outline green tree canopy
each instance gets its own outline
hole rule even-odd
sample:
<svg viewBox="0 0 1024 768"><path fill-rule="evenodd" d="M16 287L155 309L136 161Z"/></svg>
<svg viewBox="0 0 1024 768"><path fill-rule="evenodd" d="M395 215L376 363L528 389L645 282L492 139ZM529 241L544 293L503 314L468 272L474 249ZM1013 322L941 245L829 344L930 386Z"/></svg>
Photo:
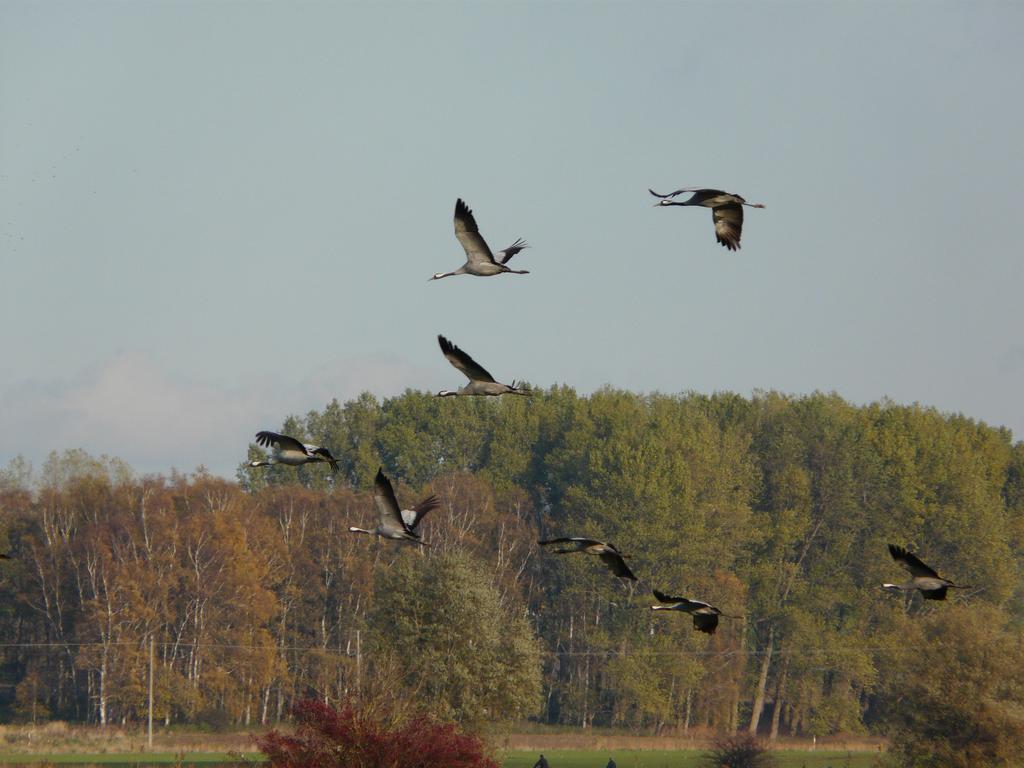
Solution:
<svg viewBox="0 0 1024 768"><path fill-rule="evenodd" d="M375 609L371 617L377 653L400 660L405 688L441 717L480 723L520 718L537 712L540 701L540 652L522 605L513 600L505 599L491 581L490 570L468 553L452 552L426 558L408 549L376 579Z"/></svg>

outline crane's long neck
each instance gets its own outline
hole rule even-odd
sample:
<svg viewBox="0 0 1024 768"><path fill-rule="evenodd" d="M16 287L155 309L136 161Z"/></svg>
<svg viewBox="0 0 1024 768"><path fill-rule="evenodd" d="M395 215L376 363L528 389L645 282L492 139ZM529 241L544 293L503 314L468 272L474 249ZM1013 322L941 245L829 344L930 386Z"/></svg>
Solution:
<svg viewBox="0 0 1024 768"><path fill-rule="evenodd" d="M911 581L903 584L885 583L880 584L882 588L891 591L897 591L910 592L917 589L916 585Z"/></svg>
<svg viewBox="0 0 1024 768"><path fill-rule="evenodd" d="M348 530L351 532L353 532L371 535L375 535L376 531L367 530L352 526L350 526Z"/></svg>
<svg viewBox="0 0 1024 768"><path fill-rule="evenodd" d="M431 280L435 280L450 276L460 275L466 273L466 268L464 264L463 266L456 270L450 272L442 273L437 273L432 276Z"/></svg>
<svg viewBox="0 0 1024 768"><path fill-rule="evenodd" d="M259 467L270 466L275 463L277 463L272 460L265 459L263 460L250 461L249 466L251 467Z"/></svg>

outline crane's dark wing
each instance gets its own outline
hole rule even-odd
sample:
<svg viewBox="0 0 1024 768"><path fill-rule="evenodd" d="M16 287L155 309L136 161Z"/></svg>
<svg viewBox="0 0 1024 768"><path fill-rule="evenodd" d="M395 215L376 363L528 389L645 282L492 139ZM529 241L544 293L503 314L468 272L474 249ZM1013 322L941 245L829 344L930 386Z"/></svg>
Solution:
<svg viewBox="0 0 1024 768"><path fill-rule="evenodd" d="M622 556L615 552L604 552L598 556L617 577L623 578L636 581L637 577L631 572Z"/></svg>
<svg viewBox="0 0 1024 768"><path fill-rule="evenodd" d="M423 517L429 512L440 507L441 503L439 499L436 495L432 495L412 507L413 516L411 522L408 522L408 526L411 530L415 531Z"/></svg>
<svg viewBox="0 0 1024 768"><path fill-rule="evenodd" d="M714 634L717 628L719 622L719 618L717 614L693 613L693 625L696 630L709 634Z"/></svg>
<svg viewBox="0 0 1024 768"><path fill-rule="evenodd" d="M513 257L524 249L530 246L520 238L515 241L512 245L500 252L502 256L500 263L504 265Z"/></svg>
<svg viewBox="0 0 1024 768"><path fill-rule="evenodd" d="M653 591L656 599L664 603L671 603L679 606L679 609L689 612L697 611L701 609L711 608L710 604L702 601L693 600L679 596L670 596L653 589Z"/></svg>
<svg viewBox="0 0 1024 768"><path fill-rule="evenodd" d="M481 366L477 363L467 354L444 337L439 334L438 339L441 350L448 361L472 381L495 382L494 378Z"/></svg>
<svg viewBox="0 0 1024 768"><path fill-rule="evenodd" d="M676 196L682 193L691 192L695 192L699 188L683 188L667 194L660 194L655 192L649 188L649 193L654 196L660 198L671 198Z"/></svg>
<svg viewBox="0 0 1024 768"><path fill-rule="evenodd" d="M551 539L538 541L538 545L560 544L571 543L578 544L581 546L586 547L603 544L603 542L582 537L560 537Z"/></svg>
<svg viewBox="0 0 1024 768"><path fill-rule="evenodd" d="M337 460L330 452L327 448L321 447L313 447L310 451L312 454L324 457L330 465L332 471L337 472L340 470Z"/></svg>
<svg viewBox="0 0 1024 768"><path fill-rule="evenodd" d="M930 600L944 600L946 599L948 587L946 586L939 587L941 588L930 590L920 590L923 598Z"/></svg>
<svg viewBox="0 0 1024 768"><path fill-rule="evenodd" d="M730 250L739 250L743 221L743 209L741 204L730 204L713 208L713 220L715 228L717 241Z"/></svg>
<svg viewBox="0 0 1024 768"><path fill-rule="evenodd" d="M689 603L688 599L684 597L670 596L663 593L655 589L652 591L655 597L659 602L666 603Z"/></svg>
<svg viewBox="0 0 1024 768"><path fill-rule="evenodd" d="M276 444L281 450L295 450L304 453L308 453L305 445L296 438L289 436L267 431L261 431L256 434L256 441L260 446L269 447Z"/></svg>
<svg viewBox="0 0 1024 768"><path fill-rule="evenodd" d="M400 509L390 480L384 475L380 467L375 478L374 497L375 504L377 508L380 521L383 526L391 526L409 531L409 527L405 523L400 513Z"/></svg>
<svg viewBox="0 0 1024 768"><path fill-rule="evenodd" d="M888 547L890 554L894 560L907 570L915 577L925 577L940 578L936 571L924 563L917 557L904 548L889 543ZM934 599L944 599L942 598L931 598Z"/></svg>
<svg viewBox="0 0 1024 768"><path fill-rule="evenodd" d="M480 234L471 210L461 199L457 199L454 216L454 224L456 237L464 249L469 261L475 263L495 263L491 250Z"/></svg>

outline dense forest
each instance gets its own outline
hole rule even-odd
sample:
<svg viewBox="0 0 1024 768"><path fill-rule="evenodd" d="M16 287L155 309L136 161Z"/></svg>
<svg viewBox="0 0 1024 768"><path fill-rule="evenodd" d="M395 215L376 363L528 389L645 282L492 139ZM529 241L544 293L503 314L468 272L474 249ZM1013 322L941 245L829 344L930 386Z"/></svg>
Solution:
<svg viewBox="0 0 1024 768"><path fill-rule="evenodd" d="M922 407L880 403L857 407L834 395L640 395L606 388L587 397L558 386L529 398L438 398L414 391L380 402L370 394L286 421L281 430L329 447L342 463L336 475L322 465L239 470L238 483L207 475L137 476L121 461L68 450L35 471L16 459L0 475L0 549L12 557L0 562L0 715L3 719L135 722L145 718L151 646L157 718L163 723L253 724L278 722L297 698L394 697L426 705L442 716L478 722L523 719L580 727L617 726L660 732L754 730L766 736L887 731L909 686L928 683L921 660L976 646L988 651L957 663L978 665L971 691L997 702L1009 693L984 681L1021 650L1020 626L1024 617L1024 446L1006 430ZM434 492L444 503L424 520L424 549L347 532L349 524L373 528L372 482L382 465L405 507ZM946 577L970 586L941 603L888 594L878 584L904 578L885 547L890 542L908 546ZM537 538L562 535L601 538L629 553L638 584L622 583L593 558L538 551ZM731 615L713 636L696 633L687 615L651 611L651 587L712 602Z"/></svg>

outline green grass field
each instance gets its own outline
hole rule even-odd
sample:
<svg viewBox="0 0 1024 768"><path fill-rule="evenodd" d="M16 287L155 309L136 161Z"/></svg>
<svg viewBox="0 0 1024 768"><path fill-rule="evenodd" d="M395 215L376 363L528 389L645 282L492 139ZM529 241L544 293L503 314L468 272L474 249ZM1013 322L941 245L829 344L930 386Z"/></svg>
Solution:
<svg viewBox="0 0 1024 768"><path fill-rule="evenodd" d="M43 764L89 766L140 766L144 765L197 766L234 765L231 756L224 753L200 752L186 754L183 759L181 753L108 753L92 754L84 753L34 754L10 753L0 752L0 765L21 764ZM260 759L260 755L254 755L251 760Z"/></svg>
<svg viewBox="0 0 1024 768"><path fill-rule="evenodd" d="M695 750L678 751L622 750L609 753L605 751L549 750L544 753L552 768L605 768L609 757L613 757L619 768L697 768L701 765L703 752ZM870 768L876 753L864 752L838 752L778 751L773 753L777 759L779 768ZM508 752L505 756L502 768L531 768L539 757L537 752Z"/></svg>
<svg viewBox="0 0 1024 768"><path fill-rule="evenodd" d="M190 753L183 759L176 753L124 754L69 754L37 755L0 753L0 764L43 764L89 766L129 766L167 765L196 766L233 765L229 755L222 753ZM586 750L549 750L544 753L552 768L604 768L610 756L614 758L619 768L700 768L702 752L693 750L680 751L624 750L613 752ZM778 761L778 768L870 768L877 753L871 752L779 751L774 753ZM503 768L531 768L537 759L539 753L514 751L504 754ZM259 756L250 756L248 760L256 760Z"/></svg>

